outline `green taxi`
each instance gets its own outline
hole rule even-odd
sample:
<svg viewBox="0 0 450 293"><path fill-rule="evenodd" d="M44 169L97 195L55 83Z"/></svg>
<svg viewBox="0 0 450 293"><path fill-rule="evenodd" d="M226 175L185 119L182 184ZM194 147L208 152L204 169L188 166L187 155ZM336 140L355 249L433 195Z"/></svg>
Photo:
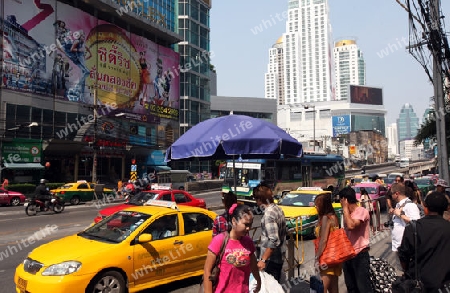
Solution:
<svg viewBox="0 0 450 293"><path fill-rule="evenodd" d="M294 191L291 191L285 194L278 202L278 204L285 214L287 227L289 229L294 228L294 235L298 230L298 234L305 236L313 236L315 227L317 226L318 220L318 214L314 202L316 196L322 193L326 193L332 196L331 191L325 191L317 187L301 187ZM340 203L333 203L334 208L341 224L342 224L341 214L342 216L342 208Z"/></svg>
<svg viewBox="0 0 450 293"><path fill-rule="evenodd" d="M51 193L56 195L65 202L69 202L73 205L77 205L81 202L90 201L95 199L94 190L96 184L88 182L84 180L80 180L74 183L68 183L56 189L50 190ZM113 190L104 187L102 194L97 195L100 200L104 196L113 196L114 194Z"/></svg>

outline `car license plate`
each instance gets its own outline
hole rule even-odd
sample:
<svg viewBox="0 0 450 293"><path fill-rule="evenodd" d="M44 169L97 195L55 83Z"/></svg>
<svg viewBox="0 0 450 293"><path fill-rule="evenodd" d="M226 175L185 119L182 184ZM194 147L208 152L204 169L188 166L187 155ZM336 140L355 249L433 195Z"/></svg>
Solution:
<svg viewBox="0 0 450 293"><path fill-rule="evenodd" d="M25 291L27 286L27 281L23 279L20 277L19 277L17 282L17 286L21 291Z"/></svg>
<svg viewBox="0 0 450 293"><path fill-rule="evenodd" d="M25 204L24 202L24 207L27 207L28 205L27 201Z"/></svg>

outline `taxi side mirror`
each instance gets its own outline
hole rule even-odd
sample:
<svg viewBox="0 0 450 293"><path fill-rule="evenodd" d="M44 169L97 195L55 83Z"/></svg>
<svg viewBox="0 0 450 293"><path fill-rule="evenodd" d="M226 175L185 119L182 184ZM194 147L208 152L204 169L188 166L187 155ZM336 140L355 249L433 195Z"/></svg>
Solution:
<svg viewBox="0 0 450 293"><path fill-rule="evenodd" d="M144 233L142 234L138 237L136 242L139 243L147 243L151 241L152 241L152 235L148 233Z"/></svg>

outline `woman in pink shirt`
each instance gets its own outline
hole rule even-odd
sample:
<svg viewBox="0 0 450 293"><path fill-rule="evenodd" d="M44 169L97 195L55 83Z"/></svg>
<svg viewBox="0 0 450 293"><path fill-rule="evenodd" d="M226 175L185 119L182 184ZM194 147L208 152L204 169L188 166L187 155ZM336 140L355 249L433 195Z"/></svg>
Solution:
<svg viewBox="0 0 450 293"><path fill-rule="evenodd" d="M205 293L228 293L245 293L249 292L249 279L251 271L257 282L257 286L253 292L256 293L260 291L261 282L255 254L255 246L251 238L247 236L253 222L253 214L248 206L233 204L228 212L231 216L231 230L229 233L229 239L225 246L223 256L219 263L220 271L217 286L214 292L212 284L209 278L217 257L220 255L220 249L227 232L219 234L213 238L208 248L209 249L205 263L204 270L203 284Z"/></svg>
<svg viewBox="0 0 450 293"><path fill-rule="evenodd" d="M356 196L355 190L347 186L338 193L343 210L344 226L347 235L354 248L357 255L352 259L345 261L343 267L344 277L348 293L360 292L369 293L373 293L369 273L370 257L368 252L369 250L369 212L363 207L358 206Z"/></svg>

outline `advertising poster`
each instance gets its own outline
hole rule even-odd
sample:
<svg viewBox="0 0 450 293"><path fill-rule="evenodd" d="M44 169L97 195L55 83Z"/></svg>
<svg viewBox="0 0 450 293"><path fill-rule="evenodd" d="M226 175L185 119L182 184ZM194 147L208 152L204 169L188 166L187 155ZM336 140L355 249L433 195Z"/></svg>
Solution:
<svg viewBox="0 0 450 293"><path fill-rule="evenodd" d="M341 134L347 134L351 132L350 117L350 115L343 115L339 116L332 116L332 125L333 137L336 137Z"/></svg>
<svg viewBox="0 0 450 293"><path fill-rule="evenodd" d="M152 123L158 123L162 117L178 121L179 103L179 55L172 50L158 45L144 38L130 33L112 24L98 19L87 13L68 5L53 1L31 0L27 1L5 0L3 19L3 67L2 88L10 90L28 92L85 104L94 104L95 98L98 105L109 110L107 115L114 116L119 114L125 118Z"/></svg>
<svg viewBox="0 0 450 293"><path fill-rule="evenodd" d="M351 103L356 103L374 105L383 105L382 93L382 89L380 88L367 87L363 86L350 85L350 99Z"/></svg>

